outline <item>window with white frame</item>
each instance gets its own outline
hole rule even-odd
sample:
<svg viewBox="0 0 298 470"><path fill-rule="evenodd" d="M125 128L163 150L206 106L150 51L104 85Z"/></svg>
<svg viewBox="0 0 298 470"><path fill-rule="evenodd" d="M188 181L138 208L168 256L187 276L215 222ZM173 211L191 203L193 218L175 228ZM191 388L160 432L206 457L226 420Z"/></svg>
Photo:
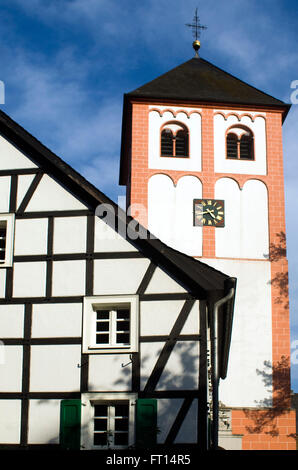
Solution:
<svg viewBox="0 0 298 470"><path fill-rule="evenodd" d="M82 434L81 441L83 449L89 449L126 448L134 444L135 412L136 394L112 393L90 393L82 395Z"/></svg>
<svg viewBox="0 0 298 470"><path fill-rule="evenodd" d="M89 353L133 352L137 351L138 343L138 296L99 296L97 297L85 297L84 302L83 353Z"/></svg>
<svg viewBox="0 0 298 470"><path fill-rule="evenodd" d="M14 223L14 214L0 214L0 267L7 267L12 266L13 252L13 245Z"/></svg>

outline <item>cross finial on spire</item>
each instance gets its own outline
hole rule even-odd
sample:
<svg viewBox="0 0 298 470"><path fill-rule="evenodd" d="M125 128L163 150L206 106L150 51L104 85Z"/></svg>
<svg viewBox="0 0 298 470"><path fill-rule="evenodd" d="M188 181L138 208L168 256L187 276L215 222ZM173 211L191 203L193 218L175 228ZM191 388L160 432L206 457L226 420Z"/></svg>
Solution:
<svg viewBox="0 0 298 470"><path fill-rule="evenodd" d="M198 51L200 47L200 42L198 39L200 38L201 30L206 30L208 26L204 26L200 24L200 19L197 13L198 12L198 8L196 8L195 13L193 20L193 22L189 24L184 24L188 27L191 27L192 29L193 36L195 40L193 43L193 47L196 53L196 57L198 57Z"/></svg>

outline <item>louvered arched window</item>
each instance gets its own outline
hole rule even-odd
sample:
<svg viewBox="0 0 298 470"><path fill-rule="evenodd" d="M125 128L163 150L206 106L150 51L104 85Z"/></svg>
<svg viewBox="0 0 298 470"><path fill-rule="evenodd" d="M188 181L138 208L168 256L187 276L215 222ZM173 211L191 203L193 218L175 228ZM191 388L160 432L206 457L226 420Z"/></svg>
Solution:
<svg viewBox="0 0 298 470"><path fill-rule="evenodd" d="M183 124L174 122L165 124L161 131L161 156L168 157L189 157L189 136L187 128Z"/></svg>
<svg viewBox="0 0 298 470"><path fill-rule="evenodd" d="M226 157L229 159L254 160L254 137L252 132L248 127L237 125L230 128L226 136Z"/></svg>

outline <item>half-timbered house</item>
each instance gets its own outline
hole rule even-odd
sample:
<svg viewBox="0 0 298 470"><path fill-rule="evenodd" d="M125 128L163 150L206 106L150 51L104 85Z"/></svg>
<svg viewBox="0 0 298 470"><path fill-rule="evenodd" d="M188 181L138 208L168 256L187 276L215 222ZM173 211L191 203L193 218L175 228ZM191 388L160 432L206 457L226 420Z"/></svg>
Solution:
<svg viewBox="0 0 298 470"><path fill-rule="evenodd" d="M155 444L196 444L201 450L208 447L208 404L210 389L208 378L208 360L212 364L213 395L216 400L218 378L226 376L235 292L235 279L205 264L171 248L149 234L114 203L4 113L0 111L0 335L1 339L0 390L0 448L56 447L90 449L149 447Z"/></svg>

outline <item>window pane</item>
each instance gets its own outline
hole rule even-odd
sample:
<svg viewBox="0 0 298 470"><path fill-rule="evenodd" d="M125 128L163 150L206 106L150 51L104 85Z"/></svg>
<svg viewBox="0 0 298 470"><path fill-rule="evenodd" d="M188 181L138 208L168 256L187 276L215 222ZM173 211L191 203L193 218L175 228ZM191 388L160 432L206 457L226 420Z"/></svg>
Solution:
<svg viewBox="0 0 298 470"><path fill-rule="evenodd" d="M115 433L115 436L114 441L115 445L128 445L128 434L126 433Z"/></svg>
<svg viewBox="0 0 298 470"><path fill-rule="evenodd" d="M242 159L246 159L250 160L254 158L253 156L252 149L252 137L249 135L242 135L241 139L240 140L240 158Z"/></svg>
<svg viewBox="0 0 298 470"><path fill-rule="evenodd" d="M103 418L96 418L94 421L94 431L107 431L107 419Z"/></svg>
<svg viewBox="0 0 298 470"><path fill-rule="evenodd" d="M187 157L188 155L188 133L184 130L180 130L182 131L178 131L176 137L176 156L183 156Z"/></svg>
<svg viewBox="0 0 298 470"><path fill-rule="evenodd" d="M130 317L130 310L128 309L120 309L122 310L117 310L117 319L129 319Z"/></svg>
<svg viewBox="0 0 298 470"><path fill-rule="evenodd" d="M101 310L103 311L97 311L97 320L109 319L109 316L110 312L105 310Z"/></svg>
<svg viewBox="0 0 298 470"><path fill-rule="evenodd" d="M109 322L97 322L96 327L96 331L98 332L105 331L109 331Z"/></svg>
<svg viewBox="0 0 298 470"><path fill-rule="evenodd" d="M230 133L227 136L227 158L230 158L237 159L238 155L238 149L237 151L238 142L238 138L236 134Z"/></svg>
<svg viewBox="0 0 298 470"><path fill-rule="evenodd" d="M172 156L173 154L173 135L170 129L164 129L161 134L161 155L166 156Z"/></svg>
<svg viewBox="0 0 298 470"><path fill-rule="evenodd" d="M128 433L128 429L129 423L127 418L118 418L120 419L115 419L115 430L118 431L127 431Z"/></svg>
<svg viewBox="0 0 298 470"><path fill-rule="evenodd" d="M108 344L109 342L109 334L96 334L96 343L99 344Z"/></svg>
<svg viewBox="0 0 298 470"><path fill-rule="evenodd" d="M117 344L129 344L129 340L130 336L129 333L119 333L115 336L117 336Z"/></svg>
<svg viewBox="0 0 298 470"><path fill-rule="evenodd" d="M118 417L128 417L129 407L129 405L127 404L118 404L120 405L115 405L115 416Z"/></svg>
<svg viewBox="0 0 298 470"><path fill-rule="evenodd" d="M0 261L4 261L5 260L5 256L6 238L6 224L4 227L3 224L0 228Z"/></svg>
<svg viewBox="0 0 298 470"><path fill-rule="evenodd" d="M95 405L94 408L94 416L97 417L107 417L108 415L108 406L106 405Z"/></svg>
<svg viewBox="0 0 298 470"><path fill-rule="evenodd" d="M128 321L117 321L117 332L123 331L128 332L129 332L130 324L130 322Z"/></svg>
<svg viewBox="0 0 298 470"><path fill-rule="evenodd" d="M107 445L107 433L95 433L94 436L94 445L103 445L103 446Z"/></svg>

